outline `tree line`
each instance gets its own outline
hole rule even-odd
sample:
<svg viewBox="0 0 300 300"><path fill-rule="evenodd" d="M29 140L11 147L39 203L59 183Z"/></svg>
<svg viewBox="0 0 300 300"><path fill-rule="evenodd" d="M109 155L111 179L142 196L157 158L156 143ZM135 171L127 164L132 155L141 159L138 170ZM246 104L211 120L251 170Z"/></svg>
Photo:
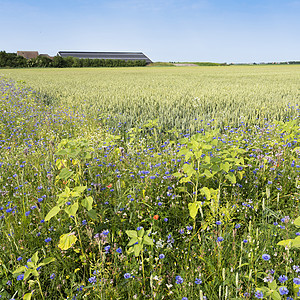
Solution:
<svg viewBox="0 0 300 300"><path fill-rule="evenodd" d="M4 51L0 51L0 68L35 68L33 67L41 68L45 68L49 67L54 68L89 67L129 67L146 66L146 61L144 60L127 61L123 60L105 59L81 59L74 57L67 57L55 56L52 60L48 57L42 56L39 55L37 58L27 59L14 53L7 53Z"/></svg>

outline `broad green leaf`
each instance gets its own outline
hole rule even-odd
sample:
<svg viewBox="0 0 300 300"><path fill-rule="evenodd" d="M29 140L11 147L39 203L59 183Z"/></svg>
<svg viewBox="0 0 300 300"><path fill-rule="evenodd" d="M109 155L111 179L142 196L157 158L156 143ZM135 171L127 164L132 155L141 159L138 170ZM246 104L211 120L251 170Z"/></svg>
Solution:
<svg viewBox="0 0 300 300"><path fill-rule="evenodd" d="M77 237L73 234L75 233L70 233L66 234L63 234L60 238L58 246L61 250L67 250L73 246L76 242L77 241Z"/></svg>
<svg viewBox="0 0 300 300"><path fill-rule="evenodd" d="M143 243L147 245L153 245L153 242L151 238L147 235L145 235L143 239Z"/></svg>
<svg viewBox="0 0 300 300"><path fill-rule="evenodd" d="M208 156L205 156L204 161L208 164L210 164L211 159L210 156L206 155Z"/></svg>
<svg viewBox="0 0 300 300"><path fill-rule="evenodd" d="M42 263L45 265L49 264L50 263L55 261L56 259L52 257L47 258L43 259Z"/></svg>
<svg viewBox="0 0 300 300"><path fill-rule="evenodd" d="M70 216L75 216L77 212L78 208L78 202L73 203L75 204L70 205L65 208L65 212Z"/></svg>
<svg viewBox="0 0 300 300"><path fill-rule="evenodd" d="M38 251L34 253L34 254L31 258L31 260L34 264L35 266L37 264L38 260Z"/></svg>
<svg viewBox="0 0 300 300"><path fill-rule="evenodd" d="M26 293L23 297L23 300L30 300L32 295L31 291L30 293Z"/></svg>
<svg viewBox="0 0 300 300"><path fill-rule="evenodd" d="M184 164L183 166L183 170L188 176L192 176L195 172L194 168L190 165L188 164Z"/></svg>
<svg viewBox="0 0 300 300"><path fill-rule="evenodd" d="M195 154L194 152L196 159L200 159L202 154L202 150L198 150L200 151L196 151Z"/></svg>
<svg viewBox="0 0 300 300"><path fill-rule="evenodd" d="M174 177L179 178L183 176L183 174L179 172L174 173L172 174Z"/></svg>
<svg viewBox="0 0 300 300"><path fill-rule="evenodd" d="M214 164L211 168L213 172L213 174L215 174L220 171L220 167L216 164Z"/></svg>
<svg viewBox="0 0 300 300"><path fill-rule="evenodd" d="M283 246L286 247L291 247L292 243L293 240L291 239L286 239L288 240L283 240L277 243L277 245Z"/></svg>
<svg viewBox="0 0 300 300"><path fill-rule="evenodd" d="M191 181L191 177L189 176L187 177L185 177L180 179L180 183L186 183Z"/></svg>
<svg viewBox="0 0 300 300"><path fill-rule="evenodd" d="M245 172L243 171L238 171L240 172L237 172L238 177L241 181L243 178L243 176Z"/></svg>
<svg viewBox="0 0 300 300"><path fill-rule="evenodd" d="M137 236L137 231L133 230L127 230L125 231L127 235L131 238L137 238L138 234Z"/></svg>
<svg viewBox="0 0 300 300"><path fill-rule="evenodd" d="M209 200L211 199L211 194L210 190L206 187L202 187L204 188L201 188L201 193L205 195L206 199Z"/></svg>
<svg viewBox="0 0 300 300"><path fill-rule="evenodd" d="M25 266L24 266L17 268L13 273L13 274L17 274L25 272L27 269Z"/></svg>
<svg viewBox="0 0 300 300"><path fill-rule="evenodd" d="M281 300L281 296L280 295L277 291L273 291L273 293L271 295L272 299L275 300Z"/></svg>
<svg viewBox="0 0 300 300"><path fill-rule="evenodd" d="M180 138L178 142L181 144L185 144L189 142L188 138L182 138L181 140Z"/></svg>
<svg viewBox="0 0 300 300"><path fill-rule="evenodd" d="M71 195L73 197L78 197L86 190L87 186L78 186L76 187L72 190Z"/></svg>
<svg viewBox="0 0 300 300"><path fill-rule="evenodd" d="M138 244L134 245L134 254L137 258L138 257L142 249L142 245L141 244Z"/></svg>
<svg viewBox="0 0 300 300"><path fill-rule="evenodd" d="M84 198L81 202L82 206L84 206L88 211L92 209L93 202L93 198L90 196L86 198Z"/></svg>
<svg viewBox="0 0 300 300"><path fill-rule="evenodd" d="M24 279L23 277L24 281L31 275L32 271L32 269L28 269L24 274Z"/></svg>
<svg viewBox="0 0 300 300"><path fill-rule="evenodd" d="M205 169L204 174L207 178L211 178L212 176L211 172L207 169Z"/></svg>
<svg viewBox="0 0 300 300"><path fill-rule="evenodd" d="M59 178L65 180L71 177L74 173L74 171L71 171L67 168L63 168L60 173L59 176Z"/></svg>
<svg viewBox="0 0 300 300"><path fill-rule="evenodd" d="M185 187L178 187L177 190L178 193L185 192L187 192L187 188Z"/></svg>
<svg viewBox="0 0 300 300"><path fill-rule="evenodd" d="M32 270L32 275L36 277L40 276L39 275L38 271L35 269ZM24 275L24 277L25 277L25 276Z"/></svg>
<svg viewBox="0 0 300 300"><path fill-rule="evenodd" d="M236 178L234 174L230 172L225 176L232 184L235 184L236 182Z"/></svg>
<svg viewBox="0 0 300 300"><path fill-rule="evenodd" d="M191 158L192 158L194 154L192 153L194 152L189 151L185 156L185 161L187 161Z"/></svg>
<svg viewBox="0 0 300 300"><path fill-rule="evenodd" d="M294 224L296 227L300 227L300 216L294 220Z"/></svg>
<svg viewBox="0 0 300 300"><path fill-rule="evenodd" d="M138 232L137 230L138 237L143 237L144 236L144 232L145 232L144 228L141 228Z"/></svg>
<svg viewBox="0 0 300 300"><path fill-rule="evenodd" d="M212 146L207 144L205 144L201 147L205 150L211 150L212 148Z"/></svg>
<svg viewBox="0 0 300 300"><path fill-rule="evenodd" d="M128 247L133 245L138 242L138 239L135 237L133 237L129 242L127 245Z"/></svg>
<svg viewBox="0 0 300 300"><path fill-rule="evenodd" d="M27 264L28 267L30 268L34 268L35 266L35 265L32 261L28 261Z"/></svg>
<svg viewBox="0 0 300 300"><path fill-rule="evenodd" d="M196 202L192 202L194 203L189 203L188 205L190 216L194 219L195 219L198 212L199 207L198 206Z"/></svg>
<svg viewBox="0 0 300 300"><path fill-rule="evenodd" d="M59 213L60 209L60 207L56 206L52 208L48 213L45 218L45 221L48 221L57 214Z"/></svg>
<svg viewBox="0 0 300 300"><path fill-rule="evenodd" d="M268 282L268 287L272 290L276 290L277 286L277 284L275 280L271 281L273 282Z"/></svg>
<svg viewBox="0 0 300 300"><path fill-rule="evenodd" d="M97 214L96 210L92 209L88 211L87 214L91 219L96 220L97 220Z"/></svg>
<svg viewBox="0 0 300 300"><path fill-rule="evenodd" d="M297 236L292 242L292 247L295 248L300 248L300 236Z"/></svg>

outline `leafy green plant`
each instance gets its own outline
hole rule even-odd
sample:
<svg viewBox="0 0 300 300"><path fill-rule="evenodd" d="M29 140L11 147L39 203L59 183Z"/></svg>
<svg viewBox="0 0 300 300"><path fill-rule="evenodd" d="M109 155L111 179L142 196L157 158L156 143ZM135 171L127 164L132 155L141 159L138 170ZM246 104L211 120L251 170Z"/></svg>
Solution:
<svg viewBox="0 0 300 300"><path fill-rule="evenodd" d="M44 296L42 290L41 284L39 279L40 273L38 272L39 268L40 268L55 261L56 259L52 257L46 258L39 262L38 251L27 261L26 266L22 266L16 269L13 273L14 276L20 276L22 273L22 278L25 280L31 276L31 275L35 277L35 280L38 284L41 296L44 300ZM27 300L31 299L32 293L28 293L24 295L23 299Z"/></svg>

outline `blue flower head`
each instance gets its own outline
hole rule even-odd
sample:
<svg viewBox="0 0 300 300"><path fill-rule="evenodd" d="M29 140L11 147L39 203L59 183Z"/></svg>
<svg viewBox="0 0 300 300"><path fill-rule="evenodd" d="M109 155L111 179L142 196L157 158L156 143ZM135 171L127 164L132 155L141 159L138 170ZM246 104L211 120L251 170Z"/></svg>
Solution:
<svg viewBox="0 0 300 300"><path fill-rule="evenodd" d="M259 290L256 290L255 295L255 297L259 299L263 299L263 292Z"/></svg>
<svg viewBox="0 0 300 300"><path fill-rule="evenodd" d="M289 293L289 289L288 291L287 287L283 286L285 287L280 287L279 290L280 295L287 295Z"/></svg>
<svg viewBox="0 0 300 300"><path fill-rule="evenodd" d="M263 254L262 257L263 260L268 261L269 261L271 257L270 256L269 254Z"/></svg>

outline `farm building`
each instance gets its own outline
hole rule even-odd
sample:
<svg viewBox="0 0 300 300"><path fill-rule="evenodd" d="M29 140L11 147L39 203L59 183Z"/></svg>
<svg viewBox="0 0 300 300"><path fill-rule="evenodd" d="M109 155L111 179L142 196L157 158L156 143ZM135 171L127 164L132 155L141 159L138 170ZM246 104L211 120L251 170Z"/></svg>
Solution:
<svg viewBox="0 0 300 300"><path fill-rule="evenodd" d="M33 59L38 57L39 56L46 57L52 59L54 58L52 57L47 54L39 54L39 52L37 51L17 51L17 55L20 56L22 56L27 59Z"/></svg>
<svg viewBox="0 0 300 300"><path fill-rule="evenodd" d="M87 52L67 51L59 51L57 55L65 58L66 57L75 57L81 59L102 59L106 60L107 59L115 60L134 61L141 60L145 60L147 64L152 62L146 55L141 52Z"/></svg>
<svg viewBox="0 0 300 300"><path fill-rule="evenodd" d="M23 56L24 58L29 59L37 58L39 54L38 51L17 51L17 55L19 56Z"/></svg>

